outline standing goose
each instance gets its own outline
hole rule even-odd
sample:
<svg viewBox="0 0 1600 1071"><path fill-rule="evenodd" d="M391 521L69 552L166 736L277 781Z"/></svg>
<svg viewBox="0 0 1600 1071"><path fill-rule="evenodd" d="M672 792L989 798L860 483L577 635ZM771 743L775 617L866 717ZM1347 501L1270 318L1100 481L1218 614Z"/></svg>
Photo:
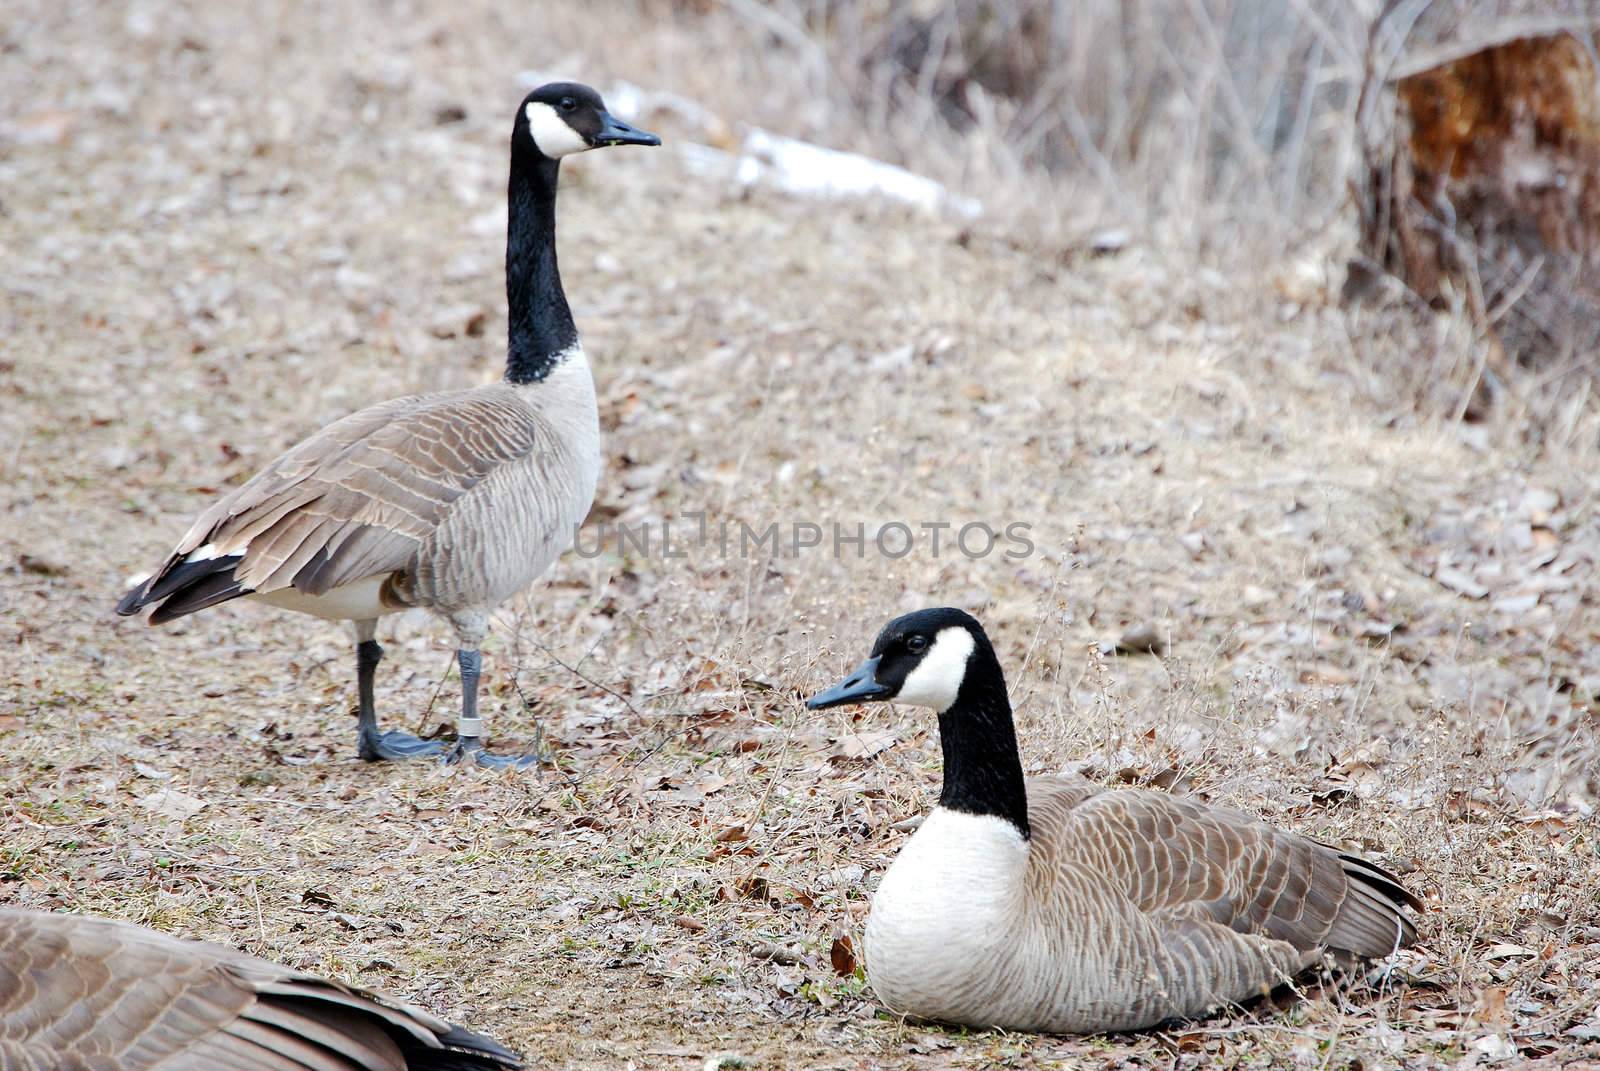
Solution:
<svg viewBox="0 0 1600 1071"><path fill-rule="evenodd" d="M257 959L222 946L182 940L123 922L0 907L0 1068L18 1071L336 1071L492 1071L521 1068L521 1060L494 1041L438 1019L420 1009Z"/></svg>
<svg viewBox="0 0 1600 1071"><path fill-rule="evenodd" d="M991 644L976 619L957 609L929 609L897 618L881 630L870 656L847 679L807 702L815 710L853 702L892 700L938 710L945 776L939 803L895 859L874 896L864 941L868 977L880 1000L898 1012L933 1020L1018 1030L1085 1033L1143 1028L1259 995L1328 955L1382 957L1416 939L1405 909L1422 905L1394 876L1375 864L1229 810L1150 790L1107 790L1076 778L1023 776L1004 677Z"/></svg>
<svg viewBox="0 0 1600 1071"><path fill-rule="evenodd" d="M552 83L530 92L518 110L511 138L506 276L510 341L504 381L483 387L399 398L372 406L324 427L202 513L160 566L123 596L116 611L129 616L151 607L150 624L160 624L233 598L249 596L276 606L354 624L359 702L358 751L363 760L400 759L441 753L444 745L398 731L379 733L373 699L373 677L383 651L374 637L379 616L421 606L446 618L456 631L463 696L457 743L446 759L469 757L484 765L527 765L537 757L503 758L484 751L477 702L481 644L492 608L539 578L566 547L591 506L600 466L595 386L560 282L555 239L555 205L560 160L588 149L623 144L660 145L659 138L611 117L594 89L574 83Z"/></svg>

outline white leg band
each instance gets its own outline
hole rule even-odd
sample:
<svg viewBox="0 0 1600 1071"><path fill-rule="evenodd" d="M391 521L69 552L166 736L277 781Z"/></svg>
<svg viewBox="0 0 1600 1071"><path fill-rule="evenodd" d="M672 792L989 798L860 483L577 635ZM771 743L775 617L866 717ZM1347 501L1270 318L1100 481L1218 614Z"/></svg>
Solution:
<svg viewBox="0 0 1600 1071"><path fill-rule="evenodd" d="M456 727L458 736L463 737L481 737L483 732L483 723L482 718L458 718Z"/></svg>

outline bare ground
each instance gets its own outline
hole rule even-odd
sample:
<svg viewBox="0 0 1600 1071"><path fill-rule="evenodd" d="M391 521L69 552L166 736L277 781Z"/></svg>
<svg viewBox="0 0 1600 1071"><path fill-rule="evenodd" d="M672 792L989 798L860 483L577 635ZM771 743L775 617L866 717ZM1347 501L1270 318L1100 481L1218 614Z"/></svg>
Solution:
<svg viewBox="0 0 1600 1071"><path fill-rule="evenodd" d="M544 1067L699 1067L722 1052L768 1067L1451 1066L1600 1057L1600 866L1594 821L1596 474L1592 449L1534 452L1509 427L1438 424L1413 415L1406 337L1325 309L1320 287L1288 308L1259 279L1222 278L1139 248L1103 261L1040 250L995 226L961 227L870 204L820 205L694 179L672 149L600 153L567 166L561 221L566 283L598 375L609 460L595 519L639 524L703 510L714 524L1027 523L1034 554L940 555L741 554L689 543L682 559L618 548L564 559L547 581L503 610L487 652L488 714L501 746L542 744L558 763L537 776L360 764L353 756L353 657L339 628L236 603L157 632L109 613L124 576L150 566L208 499L326 420L395 393L481 382L496 374L505 329L499 264L505 135L524 66L691 90L733 122L746 114L732 58L683 69L684 30L615 11L583 26L559 9L426 11L408 5L106 6L68 13L27 1L0 29L0 495L0 676L0 902L113 914L383 988L496 1034ZM889 614L938 602L978 611L1009 666L1028 767L1196 792L1380 857L1430 901L1422 945L1388 975L1159 1034L1086 1040L947 1031L889 1020L831 961L836 938L859 933L870 889L937 788L937 743L930 720L896 707L807 715L797 700L851 665ZM379 706L396 724L447 725L457 698L445 628L410 616L386 629ZM1102 653L1135 626L1156 631L1163 656ZM669 116L642 116L671 142L690 136Z"/></svg>

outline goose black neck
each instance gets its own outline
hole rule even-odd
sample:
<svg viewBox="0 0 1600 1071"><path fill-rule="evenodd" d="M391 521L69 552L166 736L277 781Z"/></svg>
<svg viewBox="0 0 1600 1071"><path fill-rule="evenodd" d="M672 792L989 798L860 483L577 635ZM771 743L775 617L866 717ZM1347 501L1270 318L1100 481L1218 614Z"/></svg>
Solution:
<svg viewBox="0 0 1600 1071"><path fill-rule="evenodd" d="M980 642L969 658L967 672L954 704L938 716L945 771L940 805L948 809L972 814L996 816L1013 824L1026 839L1030 834L1025 786L1011 708L1002 671L995 654L986 642Z"/></svg>
<svg viewBox="0 0 1600 1071"><path fill-rule="evenodd" d="M535 382L547 377L566 351L575 346L578 336L560 279L555 238L555 209L559 164L514 140L508 195L508 227L506 257L506 286L509 320L508 357L505 379L516 384Z"/></svg>

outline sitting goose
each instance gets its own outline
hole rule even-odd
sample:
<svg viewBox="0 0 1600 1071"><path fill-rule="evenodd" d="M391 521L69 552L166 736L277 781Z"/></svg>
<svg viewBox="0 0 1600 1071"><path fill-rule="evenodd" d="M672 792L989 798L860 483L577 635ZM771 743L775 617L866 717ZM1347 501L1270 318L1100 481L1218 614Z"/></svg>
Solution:
<svg viewBox="0 0 1600 1071"><path fill-rule="evenodd" d="M415 1007L263 961L219 945L182 940L125 922L0 907L0 1068L34 1071L135 1071L158 1068L168 1071L478 1071L521 1068L519 1058L490 1039L449 1024Z"/></svg>
<svg viewBox="0 0 1600 1071"><path fill-rule="evenodd" d="M378 732L372 682L383 651L374 637L379 616L422 606L449 620L457 635L463 700L451 762L467 756L484 765L527 765L537 758L504 759L483 750L477 704L481 644L492 608L538 579L569 544L592 503L600 466L597 407L593 381L562 287L557 264L554 209L561 158L587 149L624 144L660 145L659 138L615 119L591 87L555 82L534 90L521 102L512 131L506 270L510 347L503 382L471 389L404 397L371 406L321 429L202 513L163 563L122 598L116 611L129 616L151 607L149 623L160 624L233 598L249 596L276 606L355 624L359 706L358 751L363 760L400 759L441 753L444 745L398 731Z"/></svg>
<svg viewBox="0 0 1600 1071"><path fill-rule="evenodd" d="M898 617L881 630L870 656L844 681L807 702L815 710L860 701L893 700L938 710L945 776L939 803L895 859L874 896L864 939L867 975L879 998L893 1010L926 1019L1016 1030L1084 1033L1138 1029L1257 996L1324 957L1382 957L1414 941L1415 929L1404 908L1422 906L1389 872L1372 863L1232 811L1150 790L1110 790L1069 777L1023 777L1003 672L983 628L967 613L946 607Z"/></svg>

